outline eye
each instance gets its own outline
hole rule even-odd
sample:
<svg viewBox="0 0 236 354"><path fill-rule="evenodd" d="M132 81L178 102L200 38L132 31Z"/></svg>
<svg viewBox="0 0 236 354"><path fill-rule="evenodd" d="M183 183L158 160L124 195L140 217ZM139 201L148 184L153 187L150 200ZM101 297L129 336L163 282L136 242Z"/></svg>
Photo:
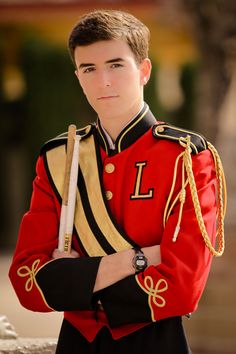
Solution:
<svg viewBox="0 0 236 354"><path fill-rule="evenodd" d="M113 63L112 65L111 63L111 68L116 68L123 67L123 65L119 63Z"/></svg>
<svg viewBox="0 0 236 354"><path fill-rule="evenodd" d="M82 73L89 73L95 70L95 68L93 67L88 67L82 71L84 72Z"/></svg>

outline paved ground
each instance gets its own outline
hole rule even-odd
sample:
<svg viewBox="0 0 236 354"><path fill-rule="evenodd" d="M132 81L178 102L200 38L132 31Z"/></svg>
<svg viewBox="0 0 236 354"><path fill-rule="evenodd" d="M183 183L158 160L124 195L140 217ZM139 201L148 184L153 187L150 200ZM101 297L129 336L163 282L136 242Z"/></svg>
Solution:
<svg viewBox="0 0 236 354"><path fill-rule="evenodd" d="M56 343L55 339L30 338L20 338L16 340L1 340L0 338L0 354L53 354L55 353Z"/></svg>

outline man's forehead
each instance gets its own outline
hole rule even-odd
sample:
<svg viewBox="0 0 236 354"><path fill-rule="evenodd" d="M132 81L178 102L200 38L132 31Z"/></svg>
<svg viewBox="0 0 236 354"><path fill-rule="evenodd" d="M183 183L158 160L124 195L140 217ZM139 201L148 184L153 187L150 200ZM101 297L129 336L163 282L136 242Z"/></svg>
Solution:
<svg viewBox="0 0 236 354"><path fill-rule="evenodd" d="M125 41L121 40L108 40L106 41L102 41L96 42L92 44L84 46L77 46L74 53L75 59L78 64L85 63L94 63L92 64L101 63L105 63L113 61L117 59L120 61L122 60L125 61L130 56L134 57L132 52L128 45Z"/></svg>
<svg viewBox="0 0 236 354"><path fill-rule="evenodd" d="M94 66L96 65L96 61L95 63L89 62L78 62L79 68L80 69L84 68L85 67ZM103 63L107 64L114 63L123 62L126 60L122 58L114 58L112 59L107 60Z"/></svg>

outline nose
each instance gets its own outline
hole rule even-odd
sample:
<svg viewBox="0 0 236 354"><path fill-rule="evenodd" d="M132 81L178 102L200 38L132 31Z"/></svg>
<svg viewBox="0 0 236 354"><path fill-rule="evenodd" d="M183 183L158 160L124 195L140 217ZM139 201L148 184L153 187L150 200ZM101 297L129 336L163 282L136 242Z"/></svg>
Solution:
<svg viewBox="0 0 236 354"><path fill-rule="evenodd" d="M109 73L106 71L101 71L98 76L100 77L98 77L99 83L101 88L108 87L112 86L111 85L111 79Z"/></svg>

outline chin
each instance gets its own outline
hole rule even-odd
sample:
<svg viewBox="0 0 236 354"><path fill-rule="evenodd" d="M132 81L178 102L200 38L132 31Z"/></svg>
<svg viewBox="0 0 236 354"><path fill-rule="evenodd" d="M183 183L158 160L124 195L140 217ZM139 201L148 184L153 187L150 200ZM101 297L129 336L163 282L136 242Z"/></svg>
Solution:
<svg viewBox="0 0 236 354"><path fill-rule="evenodd" d="M98 115L99 116L104 117L106 119L110 118L108 117L119 115L121 112L120 104L118 108L117 105L111 104L111 103L103 106L101 110L101 107L95 109Z"/></svg>

